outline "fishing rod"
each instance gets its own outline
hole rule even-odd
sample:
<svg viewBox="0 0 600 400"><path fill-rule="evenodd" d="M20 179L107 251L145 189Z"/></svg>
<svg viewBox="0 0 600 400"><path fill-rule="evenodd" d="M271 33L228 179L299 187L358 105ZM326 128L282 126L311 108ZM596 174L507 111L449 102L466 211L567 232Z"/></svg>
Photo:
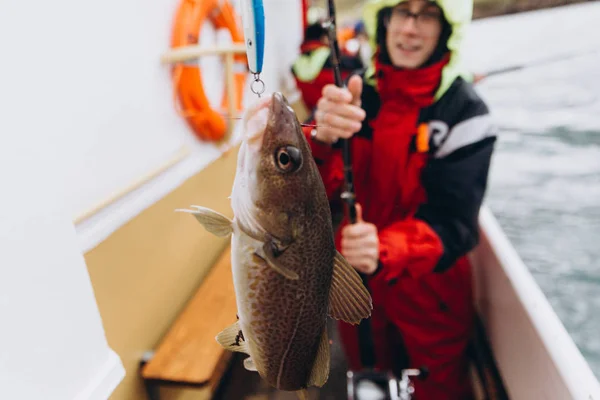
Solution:
<svg viewBox="0 0 600 400"><path fill-rule="evenodd" d="M350 221L353 225L356 221L356 217L355 196L353 184L353 175L352 171L350 147L348 139L340 139L340 143L342 147L342 151L344 170L344 189L341 195L342 200L347 204ZM337 87L344 87L344 83L342 78L340 66L340 53L337 36L336 19L334 0L328 0L329 20L323 25L327 30L331 52L335 83Z"/></svg>
<svg viewBox="0 0 600 400"><path fill-rule="evenodd" d="M340 139L342 151L344 170L344 187L341 197L348 207L348 211L350 223L355 224L357 219L353 181L353 177L349 139ZM334 0L328 0L328 5L329 19L323 25L327 30L331 51L332 63L336 86L341 88L345 86L342 78L340 66L340 52L337 38L336 25L336 16ZM369 369L373 369L375 365L375 354L374 345L371 332L370 319L364 319L358 324L359 348L361 359L361 363ZM365 274L359 273L365 287L368 289L368 282Z"/></svg>

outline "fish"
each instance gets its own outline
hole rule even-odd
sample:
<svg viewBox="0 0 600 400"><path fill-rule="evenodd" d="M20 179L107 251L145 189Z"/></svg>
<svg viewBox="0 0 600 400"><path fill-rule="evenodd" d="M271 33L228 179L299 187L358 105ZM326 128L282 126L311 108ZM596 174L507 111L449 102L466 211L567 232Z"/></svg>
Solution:
<svg viewBox="0 0 600 400"><path fill-rule="evenodd" d="M231 263L237 310L237 321L215 337L224 349L249 355L244 361L245 369L256 372L271 386L279 390L295 392L301 400L307 398L307 389L312 386L321 387L328 381L330 366L330 344L326 328L328 316L355 325L370 317L373 308L370 294L356 271L336 249L329 204L322 179L296 115L283 94L276 92L264 97L247 109L243 116L242 138L238 153L236 171L230 198L233 215L233 220L207 207L195 206L181 210L192 214L209 232L220 237L231 236Z"/></svg>

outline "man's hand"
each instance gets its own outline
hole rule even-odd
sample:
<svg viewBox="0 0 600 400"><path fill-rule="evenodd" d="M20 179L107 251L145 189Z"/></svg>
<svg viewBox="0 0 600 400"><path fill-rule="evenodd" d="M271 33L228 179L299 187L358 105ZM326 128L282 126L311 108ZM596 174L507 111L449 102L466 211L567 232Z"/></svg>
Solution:
<svg viewBox="0 0 600 400"><path fill-rule="evenodd" d="M375 225L370 223L365 222L362 218L362 209L360 205L356 203L357 220L355 224L348 224L342 230L341 253L352 266L359 271L367 275L372 275L377 269L379 257L379 244L378 231Z"/></svg>
<svg viewBox="0 0 600 400"><path fill-rule="evenodd" d="M361 97L363 82L360 76L354 75L349 79L347 88L340 88L332 84L326 85L322 91L322 95L317 104L317 108L315 113L316 131L316 139L322 142L329 143L334 143L340 138L346 139L349 138L361 129L362 122L366 116L365 112L361 107Z"/></svg>

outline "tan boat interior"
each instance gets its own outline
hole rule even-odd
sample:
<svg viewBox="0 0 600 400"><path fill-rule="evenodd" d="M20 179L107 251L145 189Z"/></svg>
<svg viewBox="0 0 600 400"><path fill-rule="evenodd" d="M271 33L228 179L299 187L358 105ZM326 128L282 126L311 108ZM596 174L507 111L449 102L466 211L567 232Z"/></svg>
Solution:
<svg viewBox="0 0 600 400"><path fill-rule="evenodd" d="M174 213L175 209L198 205L209 207L229 217L233 217L228 198L234 178L237 153L234 149L220 158L134 218L85 255L87 265L109 346L118 353L126 370L126 376L111 396L111 400L148 400L140 365L148 351L156 351L156 366L144 372L158 379L175 379L204 380L209 383L188 387L180 385L160 387L160 399L170 400L203 399L296 399L295 393L277 392L267 387L255 372L246 371L241 364L243 358L238 354L220 354L215 351L214 334L235 321L232 282L227 260L221 257L228 246L228 240L210 234L188 214ZM330 320L329 333L333 343L330 379L321 390L310 388L310 399L346 399L346 366L334 326ZM480 399L502 399L490 366L472 370L483 371L482 377L473 380ZM480 351L479 364L485 364L486 356ZM211 365L204 365L206 360L213 360ZM213 269L216 264L222 268Z"/></svg>

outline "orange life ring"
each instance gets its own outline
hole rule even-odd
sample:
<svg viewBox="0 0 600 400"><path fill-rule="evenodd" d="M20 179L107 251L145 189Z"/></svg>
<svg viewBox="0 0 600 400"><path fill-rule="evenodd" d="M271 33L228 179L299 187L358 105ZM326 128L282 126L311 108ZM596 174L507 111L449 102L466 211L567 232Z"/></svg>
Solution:
<svg viewBox="0 0 600 400"><path fill-rule="evenodd" d="M175 64L172 73L175 95L179 102L181 109L177 111L185 118L197 137L203 140L218 141L224 137L227 129L227 121L220 113L212 109L202 86L202 77L200 69L197 65ZM237 16L233 7L228 0L181 0L175 18L171 42L171 48L197 44L199 39L199 32L204 22L209 20L216 29L224 28L228 30L234 43L245 43L242 31L237 25ZM236 107L239 112L242 108L242 100L247 73L246 54L234 56L235 63L244 65L240 68L234 68L234 81L236 97ZM225 85L224 84L221 108L227 109L229 101Z"/></svg>

